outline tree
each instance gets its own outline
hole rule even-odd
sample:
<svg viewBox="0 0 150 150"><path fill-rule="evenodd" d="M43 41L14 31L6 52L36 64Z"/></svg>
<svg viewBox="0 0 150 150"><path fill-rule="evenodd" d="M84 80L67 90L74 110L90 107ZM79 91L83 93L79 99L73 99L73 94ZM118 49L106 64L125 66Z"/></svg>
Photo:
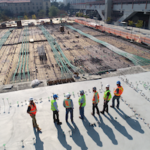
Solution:
<svg viewBox="0 0 150 150"><path fill-rule="evenodd" d="M54 6L58 8L59 4L58 2L53 2L52 1L51 6Z"/></svg>
<svg viewBox="0 0 150 150"><path fill-rule="evenodd" d="M143 20L138 20L138 23L136 23L136 27L138 28L142 28L143 26Z"/></svg>
<svg viewBox="0 0 150 150"><path fill-rule="evenodd" d="M134 24L132 20L129 20L128 23L129 26L133 26L133 24Z"/></svg>
<svg viewBox="0 0 150 150"><path fill-rule="evenodd" d="M59 11L57 7L53 6L51 6L49 10L49 17L56 17L58 13L58 11Z"/></svg>
<svg viewBox="0 0 150 150"><path fill-rule="evenodd" d="M27 15L24 15L24 19L28 19Z"/></svg>
<svg viewBox="0 0 150 150"><path fill-rule="evenodd" d="M38 15L41 19L42 18L46 15L45 14L44 10L40 10L38 13Z"/></svg>
<svg viewBox="0 0 150 150"><path fill-rule="evenodd" d="M32 15L32 19L36 19L36 15L34 15L36 14Z"/></svg>

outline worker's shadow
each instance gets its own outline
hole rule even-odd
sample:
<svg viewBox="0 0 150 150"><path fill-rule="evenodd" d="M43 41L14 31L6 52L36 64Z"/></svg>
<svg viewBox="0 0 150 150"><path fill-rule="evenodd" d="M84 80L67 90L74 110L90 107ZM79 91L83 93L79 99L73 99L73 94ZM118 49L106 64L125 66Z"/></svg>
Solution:
<svg viewBox="0 0 150 150"><path fill-rule="evenodd" d="M36 141L34 145L35 145L35 149L38 150L44 150L43 145L43 143L40 138L39 135L39 133L41 132L37 131L36 130L34 127L34 133L36 137Z"/></svg>
<svg viewBox="0 0 150 150"><path fill-rule="evenodd" d="M97 117L94 116L95 120L98 122L99 128L100 126L103 131L108 137L112 142L114 145L118 145L118 141L116 139L112 129L107 125L104 123L102 117L99 115L100 122L97 118Z"/></svg>
<svg viewBox="0 0 150 150"><path fill-rule="evenodd" d="M72 137L72 138L76 144L80 147L81 147L82 150L87 150L88 149L85 143L84 139L79 130L75 123L73 123L74 129L69 122L67 124L71 130L70 132L69 130L70 137Z"/></svg>
<svg viewBox="0 0 150 150"><path fill-rule="evenodd" d="M117 120L113 120L115 119L108 113L109 117L105 115L104 116L110 121L117 131L121 133L123 135L130 140L133 140L132 136L128 133L125 127L120 124Z"/></svg>
<svg viewBox="0 0 150 150"><path fill-rule="evenodd" d="M99 133L95 131L94 127L92 126L90 126L90 122L88 121L86 117L85 116L83 121L82 119L83 124L87 131L87 133L93 140L98 146L102 147L103 146L101 141L100 138Z"/></svg>
<svg viewBox="0 0 150 150"><path fill-rule="evenodd" d="M136 120L130 117L124 113L121 109L116 109L115 107L115 111L126 121L131 128L141 133L144 133L144 130L142 130L140 123Z"/></svg>
<svg viewBox="0 0 150 150"><path fill-rule="evenodd" d="M60 125L55 124L56 129L57 127L58 132L57 133L58 139L64 148L68 149L66 150L70 150L73 148L69 145L68 144L66 140L66 137Z"/></svg>

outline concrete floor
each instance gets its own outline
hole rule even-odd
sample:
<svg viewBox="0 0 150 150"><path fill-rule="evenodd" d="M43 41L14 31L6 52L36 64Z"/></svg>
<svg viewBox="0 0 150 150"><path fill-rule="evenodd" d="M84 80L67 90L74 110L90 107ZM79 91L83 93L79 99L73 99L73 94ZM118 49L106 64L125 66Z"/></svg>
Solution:
<svg viewBox="0 0 150 150"><path fill-rule="evenodd" d="M20 149L29 150L55 150L59 149L76 150L80 149L84 150L88 149L96 150L100 149L107 150L109 149L114 150L142 150L149 150L150 146L150 116L149 118L150 110L149 108L150 104L150 100L146 100L144 96L141 96L140 92L137 92L126 83L122 81L126 79L136 87L136 81L139 85L138 88L150 99L150 91L143 88L142 82L146 82L147 85L149 81L150 72L138 74L107 78L99 80L95 80L89 81L58 85L49 87L44 87L13 92L0 94L0 150L4 150L4 143L7 150L22 150ZM91 116L92 96L93 96L92 87L96 86L100 95L99 109L102 110L103 106L103 92L107 83L110 84L111 92L116 86L116 81L121 80L124 92L120 101L120 110L110 108L109 110L110 114L102 115L95 115L95 117ZM74 105L74 118L75 124L73 125L69 119L69 125L66 124L65 119L65 110L62 105L64 97L64 93L71 92ZM42 129L42 133L39 133L32 128L32 124L30 116L26 112L28 103L24 100L28 100L30 97L34 97L38 109L37 116L37 122ZM50 101L53 93L57 93L59 97L58 104L60 119L63 123L61 126L53 125L52 112L50 109ZM83 89L86 91L87 104L85 108L85 119L83 122L79 118L79 110L78 105L79 91ZM90 126L89 123L96 123L95 127ZM113 102L110 100L109 105Z"/></svg>

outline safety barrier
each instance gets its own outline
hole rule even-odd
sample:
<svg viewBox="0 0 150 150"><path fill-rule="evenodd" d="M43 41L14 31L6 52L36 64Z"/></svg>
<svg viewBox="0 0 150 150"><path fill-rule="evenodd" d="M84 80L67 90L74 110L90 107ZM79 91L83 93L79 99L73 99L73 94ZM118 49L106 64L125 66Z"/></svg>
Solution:
<svg viewBox="0 0 150 150"><path fill-rule="evenodd" d="M76 22L83 25L97 29L103 31L101 32L106 32L114 35L122 37L126 39L134 40L135 42L140 43L142 42L147 44L150 45L150 38L148 38L137 35L125 32L114 29L113 29L106 27L98 25L94 25L86 22L87 21L83 21L76 19L75 18L75 22Z"/></svg>

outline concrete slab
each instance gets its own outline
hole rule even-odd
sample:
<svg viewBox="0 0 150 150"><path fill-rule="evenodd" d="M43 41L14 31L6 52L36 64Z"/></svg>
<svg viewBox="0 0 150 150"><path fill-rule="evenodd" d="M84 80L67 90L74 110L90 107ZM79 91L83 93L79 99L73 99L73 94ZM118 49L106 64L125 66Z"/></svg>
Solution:
<svg viewBox="0 0 150 150"><path fill-rule="evenodd" d="M126 149L131 150L135 149L138 150L149 150L150 146L150 119L149 115L150 111L149 107L150 105L150 90L146 88L149 87L149 80L150 72L136 74L123 76L107 78L90 81L78 82L67 84L23 90L0 94L0 150L4 150L4 143L7 150L22 150L20 149L29 150L48 150L50 149L55 150L59 149L76 150L80 149L84 150L89 149L96 150L100 149L105 150L109 149L114 150ZM91 116L92 106L92 87L96 86L100 95L99 109L102 110L103 106L103 94L105 85L109 82L111 91L116 87L116 81L121 80L124 92L120 101L120 110L109 108L110 114L102 115ZM72 124L69 119L69 126L65 122L65 110L62 105L64 97L64 93L71 92L74 105L74 118L75 124ZM27 101L30 97L34 98L38 109L37 116L37 122L42 129L42 133L39 133L32 128L32 124L30 116L26 113L27 107ZM50 109L50 101L52 98L53 93L57 93L59 97L58 104L60 120L64 123L61 126L53 125L52 112ZM81 121L79 118L79 107L78 105L79 91L83 89L86 91L87 103L85 109L85 120ZM91 127L89 123L95 123L96 127ZM113 102L110 100L109 105ZM138 92L134 91L138 88Z"/></svg>

